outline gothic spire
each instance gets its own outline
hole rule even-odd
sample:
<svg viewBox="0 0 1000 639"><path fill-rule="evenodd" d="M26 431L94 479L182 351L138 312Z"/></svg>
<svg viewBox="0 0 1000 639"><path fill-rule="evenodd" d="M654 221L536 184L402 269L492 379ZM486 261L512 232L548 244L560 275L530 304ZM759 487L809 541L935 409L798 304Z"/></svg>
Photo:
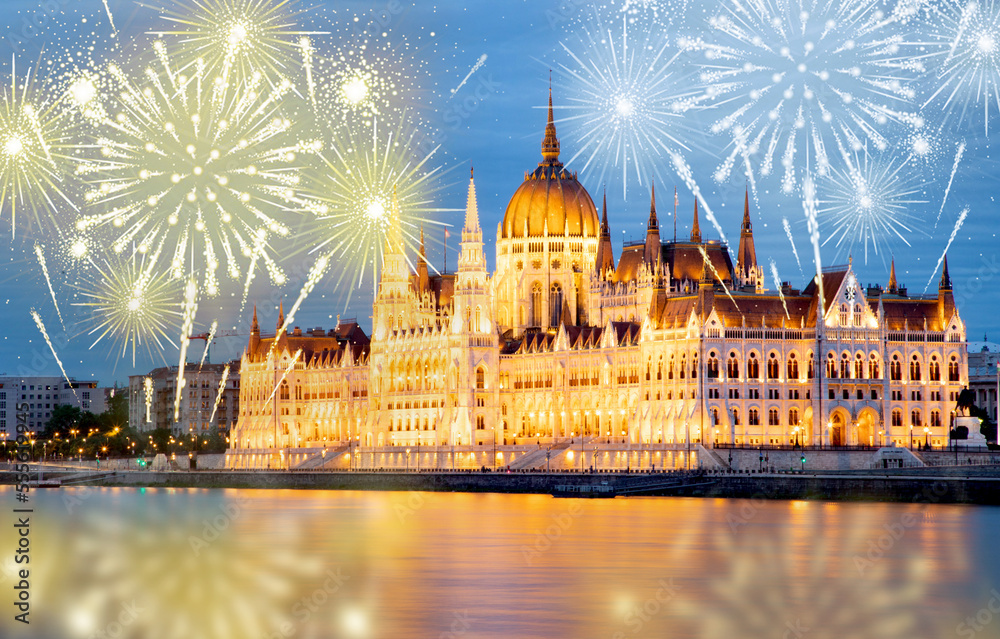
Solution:
<svg viewBox="0 0 1000 639"><path fill-rule="evenodd" d="M744 214L741 231L743 232L752 233L752 228L749 213L749 209L748 188L745 192Z"/></svg>
<svg viewBox="0 0 1000 639"><path fill-rule="evenodd" d="M251 333L258 333L259 335L260 330L258 321L256 304L254 304L251 329Z"/></svg>
<svg viewBox="0 0 1000 639"><path fill-rule="evenodd" d="M891 294L896 294L898 290L898 285L894 263L894 257L891 260L890 274L889 281L887 285L886 291Z"/></svg>
<svg viewBox="0 0 1000 639"><path fill-rule="evenodd" d="M647 225L647 229L658 229L658 221L656 213L655 192L655 183L651 185L651 201L649 218Z"/></svg>
<svg viewBox="0 0 1000 639"><path fill-rule="evenodd" d="M600 231L602 237L610 235L610 228L608 223L607 214L606 188L603 195L602 210L602 217Z"/></svg>
<svg viewBox="0 0 1000 639"><path fill-rule="evenodd" d="M747 278L757 266L755 247L752 228L749 213L749 206L748 189L745 193L745 203L743 220L741 226L741 233L737 258L737 270L740 275Z"/></svg>
<svg viewBox="0 0 1000 639"><path fill-rule="evenodd" d="M277 322L277 331L282 333L282 328L285 322L285 317L283 309L283 299L279 303L279 314Z"/></svg>
<svg viewBox="0 0 1000 639"><path fill-rule="evenodd" d="M939 289L944 290L952 290L952 284L950 279L948 267L947 255L945 253L943 263L943 268L941 280L939 285Z"/></svg>
<svg viewBox="0 0 1000 639"><path fill-rule="evenodd" d="M473 171L470 167L470 179L468 189L465 223L463 233L468 232L481 232L478 215L478 210L475 187L473 177Z"/></svg>
<svg viewBox="0 0 1000 639"><path fill-rule="evenodd" d="M699 225L698 204L697 196L695 200L693 222L690 241L696 243L701 243L701 237Z"/></svg>
<svg viewBox="0 0 1000 639"><path fill-rule="evenodd" d="M543 164L555 165L559 165L560 143L556 133L552 96L551 79L551 73L550 71L548 106L548 118L541 147L543 159Z"/></svg>

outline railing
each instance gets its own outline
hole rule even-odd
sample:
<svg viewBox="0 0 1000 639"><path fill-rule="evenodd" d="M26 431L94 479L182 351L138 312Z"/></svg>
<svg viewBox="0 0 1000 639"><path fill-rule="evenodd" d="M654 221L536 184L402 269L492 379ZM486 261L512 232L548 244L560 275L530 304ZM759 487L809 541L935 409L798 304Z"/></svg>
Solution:
<svg viewBox="0 0 1000 639"><path fill-rule="evenodd" d="M807 445L791 444L756 444L732 443L727 442L714 444L714 449L760 450L796 450L815 451L819 450L842 451L876 451L882 446L874 445L833 445L823 444L817 445L811 444Z"/></svg>

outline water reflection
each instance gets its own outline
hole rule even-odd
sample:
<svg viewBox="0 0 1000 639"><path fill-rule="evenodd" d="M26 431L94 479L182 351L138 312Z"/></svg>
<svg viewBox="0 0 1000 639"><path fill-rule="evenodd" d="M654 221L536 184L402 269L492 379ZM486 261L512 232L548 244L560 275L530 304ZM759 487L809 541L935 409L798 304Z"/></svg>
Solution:
<svg viewBox="0 0 1000 639"><path fill-rule="evenodd" d="M989 603L982 595L998 585L984 557L993 556L987 541L1000 523L1000 510L954 506L641 498L581 501L530 495L149 489L65 489L33 492L31 583L32 623L27 629L3 615L0 636L84 638L106 636L147 638L376 637L860 637L952 637L963 619ZM1000 618L978 631L976 637L1000 637ZM0 544L11 551L16 541L12 527L3 527ZM0 572L6 586L14 577L7 563ZM0 491L13 504L9 487Z"/></svg>

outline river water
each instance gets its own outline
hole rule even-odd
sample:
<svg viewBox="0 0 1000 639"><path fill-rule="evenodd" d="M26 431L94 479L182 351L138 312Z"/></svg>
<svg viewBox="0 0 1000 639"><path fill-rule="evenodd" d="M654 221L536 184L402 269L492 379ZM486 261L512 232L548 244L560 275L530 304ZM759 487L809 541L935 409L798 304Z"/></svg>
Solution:
<svg viewBox="0 0 1000 639"><path fill-rule="evenodd" d="M974 506L663 498L568 500L536 495L108 488L33 491L30 520L30 626L13 621L18 576L10 572L19 529L7 524L0 531L4 612L0 624L0 636L85 639L89 637L184 638L341 638L676 637L695 638L1000 637L1000 509ZM16 505L11 487L2 488L4 519Z"/></svg>

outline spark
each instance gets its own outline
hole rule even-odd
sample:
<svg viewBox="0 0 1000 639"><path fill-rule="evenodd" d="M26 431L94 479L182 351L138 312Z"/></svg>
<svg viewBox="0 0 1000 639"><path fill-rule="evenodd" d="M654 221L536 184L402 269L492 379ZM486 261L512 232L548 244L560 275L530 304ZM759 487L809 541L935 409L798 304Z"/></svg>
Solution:
<svg viewBox="0 0 1000 639"><path fill-rule="evenodd" d="M701 203L707 218L719 234L722 241L727 242L725 232L702 194L698 185L694 179L692 171L683 156L678 153L670 153L672 163L677 174L684 182L689 189Z"/></svg>
<svg viewBox="0 0 1000 639"><path fill-rule="evenodd" d="M715 278L721 285L725 293L733 304L734 308L739 312L737 303L726 286L724 282L712 263L704 246L699 244L698 248L703 258L704 263L711 271Z"/></svg>
<svg viewBox="0 0 1000 639"><path fill-rule="evenodd" d="M818 211L819 216L829 222L827 236L822 245L833 242L838 249L850 251L856 244L863 244L866 264L871 250L877 256L883 244L895 238L910 246L907 235L917 228L918 218L912 211L915 206L928 203L921 196L924 185L914 173L908 171L910 157L898 163L894 157L872 156L866 150L860 158L854 157L847 168L834 168L819 184L823 192Z"/></svg>
<svg viewBox="0 0 1000 639"><path fill-rule="evenodd" d="M165 44L159 41L154 44L160 68L147 67L142 86L130 80L122 69L111 63L107 71L121 90L114 92L114 115L102 118L94 144L99 153L81 160L77 171L91 186L84 197L90 207L110 210L81 217L76 224L79 231L109 226L116 235L111 247L118 252L135 243L139 252L151 251L160 241L176 247L170 263L173 278L201 269L205 294L213 296L218 293L217 271L223 262L231 279L239 278L243 259L264 264L272 282L283 282L283 272L271 255L270 238L288 237L290 229L284 220L292 208L299 182L300 154L318 151L318 142L298 138L291 120L279 111L292 86L288 80L255 74L242 83L227 83L200 64L187 69L174 69Z"/></svg>
<svg viewBox="0 0 1000 639"><path fill-rule="evenodd" d="M133 367L137 348L143 348L151 356L154 346L161 354L166 344L174 345L170 335L180 314L176 309L178 286L165 271L156 269L155 255L143 256L135 254L125 259L112 253L100 261L90 257L87 262L90 266L82 281L74 286L82 300L71 305L89 310L88 321L94 325L85 332L95 337L90 350L107 337L113 344L112 352L119 351L119 356L124 358L130 350Z"/></svg>
<svg viewBox="0 0 1000 639"><path fill-rule="evenodd" d="M931 65L932 76L938 81L938 86L926 99L922 105L925 110L936 104L946 118L956 115L960 124L968 115L972 107L982 107L984 134L988 136L991 101L1000 111L1000 46L1000 6L993 0L943 0L930 5L926 23L932 30L925 45L927 52L923 56Z"/></svg>
<svg viewBox="0 0 1000 639"><path fill-rule="evenodd" d="M42 248L37 242L34 246L34 251L43 274L61 325L65 328L65 324L59 307L58 300L52 285L48 270L45 256Z"/></svg>
<svg viewBox="0 0 1000 639"><path fill-rule="evenodd" d="M904 28L906 13L884 14L877 0L849 0L816 4L803 0L792 0L775 4L768 0L731 0L720 13L709 19L710 33L690 45L705 52L700 79L707 97L725 114L712 125L712 131L748 140L745 150L735 144L716 174L719 181L727 180L736 154L748 154L755 157L759 176L772 175L777 160L783 166L782 190L788 194L796 188L796 155L814 165L818 176L826 176L834 164L829 153L837 152L845 165L850 159L847 153L860 150L867 140L879 149L888 148L890 137L885 128L890 122L922 126L922 119L914 113L912 79L923 71L923 63L910 49ZM813 157L806 158L800 147L810 145Z"/></svg>
<svg viewBox="0 0 1000 639"><path fill-rule="evenodd" d="M560 47L569 60L555 66L561 112L571 114L559 120L566 125L560 133L574 140L576 151L567 163L583 158L582 174L593 170L593 176L602 181L612 172L620 172L624 197L630 181L640 185L653 174L665 180L661 172L662 159L666 154L690 149L686 140L694 139L696 131L687 123L686 115L697 109L704 96L696 89L678 62L681 50L671 45L664 25L658 21L641 22L645 30L629 24L627 16L614 17L606 23L595 9L591 19L583 23L580 33L574 33L571 41L560 41Z"/></svg>
<svg viewBox="0 0 1000 639"><path fill-rule="evenodd" d="M783 227L790 244L796 262L801 275L804 275L801 264L788 219L783 217L782 222Z"/></svg>
<svg viewBox="0 0 1000 639"><path fill-rule="evenodd" d="M180 336L180 354L174 404L174 421L179 422L181 396L186 382L184 375L187 349L190 342L189 336L192 331L198 304L198 290L196 282L190 277L185 288L184 299L182 306L182 324Z"/></svg>
<svg viewBox="0 0 1000 639"><path fill-rule="evenodd" d="M807 228L814 252L814 260L816 273L815 278L818 288L817 326L821 325L826 313L824 291L824 284L822 274L821 251L819 228L819 223L817 215L817 209L818 203L815 186L811 176L807 174L803 182L803 195L802 202L804 214L807 222Z"/></svg>
<svg viewBox="0 0 1000 639"><path fill-rule="evenodd" d="M210 71L216 72L224 79L249 77L258 72L287 75L296 67L297 48L305 55L302 41L312 35L323 35L329 32L299 30L295 21L307 13L296 1L246 0L174 0L174 7L160 9L163 19L175 25L174 29L152 31L153 35L170 37L181 45L180 56L184 65L198 59L204 60Z"/></svg>
<svg viewBox="0 0 1000 639"><path fill-rule="evenodd" d="M338 281L363 281L368 268L372 285L376 284L377 269L381 265L386 236L391 224L400 224L405 245L414 253L418 247L416 230L421 223L439 224L437 213L459 210L442 208L434 200L448 185L446 178L451 169L435 163L438 146L425 151L420 145L424 133L412 126L381 128L377 123L371 128L364 128L361 133L339 137L327 153L322 154L323 171L311 176L303 206L315 216L305 236L313 239L308 252L321 254L342 265ZM400 219L392 220L393 197L398 201Z"/></svg>
<svg viewBox="0 0 1000 639"><path fill-rule="evenodd" d="M769 263L772 276L787 318L790 319L790 316L785 298L783 292L783 287L775 261L772 258Z"/></svg>
<svg viewBox="0 0 1000 639"><path fill-rule="evenodd" d="M199 369L201 369L210 350L211 344L215 337L218 326L218 321L214 320L211 325L207 337L203 353L199 363Z"/></svg>
<svg viewBox="0 0 1000 639"><path fill-rule="evenodd" d="M19 208L25 208L32 213L34 222L41 227L42 213L54 223L63 209L77 210L76 203L67 191L65 177L70 161L69 153L72 129L49 92L42 91L30 69L23 77L19 78L12 58L10 84L3 86L0 108L0 211L10 209L12 235L16 233L17 215Z"/></svg>
<svg viewBox="0 0 1000 639"><path fill-rule="evenodd" d="M945 257L950 247L968 216L970 209L967 205L960 213L952 230L949 238L941 255L938 260L936 265L931 274L931 276L924 288L925 293L933 280Z"/></svg>
<svg viewBox="0 0 1000 639"><path fill-rule="evenodd" d="M108 17L110 25L112 29L113 33L117 35L117 30L114 23L112 13L107 0L102 0L105 9Z"/></svg>
<svg viewBox="0 0 1000 639"><path fill-rule="evenodd" d="M464 86L472 75L485 64L487 58L487 54L483 53L477 60L473 67L456 87L450 91L452 97Z"/></svg>
<svg viewBox="0 0 1000 639"><path fill-rule="evenodd" d="M317 109L316 90L316 86L313 75L313 66L314 68L313 57L314 51L311 40L308 36L302 36L299 40L299 46L301 50L302 60L302 65L306 74L306 81L309 98L314 111Z"/></svg>
<svg viewBox="0 0 1000 639"><path fill-rule="evenodd" d="M55 360L74 395L76 396L76 391L68 376L52 342L48 334L41 317L35 309L31 309L30 313L36 325L43 336L52 353Z"/></svg>
<svg viewBox="0 0 1000 639"><path fill-rule="evenodd" d="M322 255L316 261L312 267L296 301L286 315L284 323L280 326L277 332L278 335L285 333L294 320L295 315L298 309L325 274L330 264L330 255ZM279 340L275 339L272 343L271 348L272 353Z"/></svg>
<svg viewBox="0 0 1000 639"><path fill-rule="evenodd" d="M213 423L216 412L224 395L226 382L230 371L230 365L226 364L223 370L220 382L216 399L213 405L213 408L210 416L209 423Z"/></svg>
<svg viewBox="0 0 1000 639"><path fill-rule="evenodd" d="M148 423L151 421L151 407L153 395L153 380L149 377L144 377L144 384L145 408L145 422Z"/></svg>
<svg viewBox="0 0 1000 639"><path fill-rule="evenodd" d="M280 377L263 405L269 405L275 394L283 381L284 381L288 374L293 368L298 359L302 354L302 349L298 349L295 353Z"/></svg>
<svg viewBox="0 0 1000 639"><path fill-rule="evenodd" d="M940 219L942 214L950 192L953 182L966 147L965 141L963 139L958 145L951 172L948 183L946 187L941 206L935 221L935 229Z"/></svg>

